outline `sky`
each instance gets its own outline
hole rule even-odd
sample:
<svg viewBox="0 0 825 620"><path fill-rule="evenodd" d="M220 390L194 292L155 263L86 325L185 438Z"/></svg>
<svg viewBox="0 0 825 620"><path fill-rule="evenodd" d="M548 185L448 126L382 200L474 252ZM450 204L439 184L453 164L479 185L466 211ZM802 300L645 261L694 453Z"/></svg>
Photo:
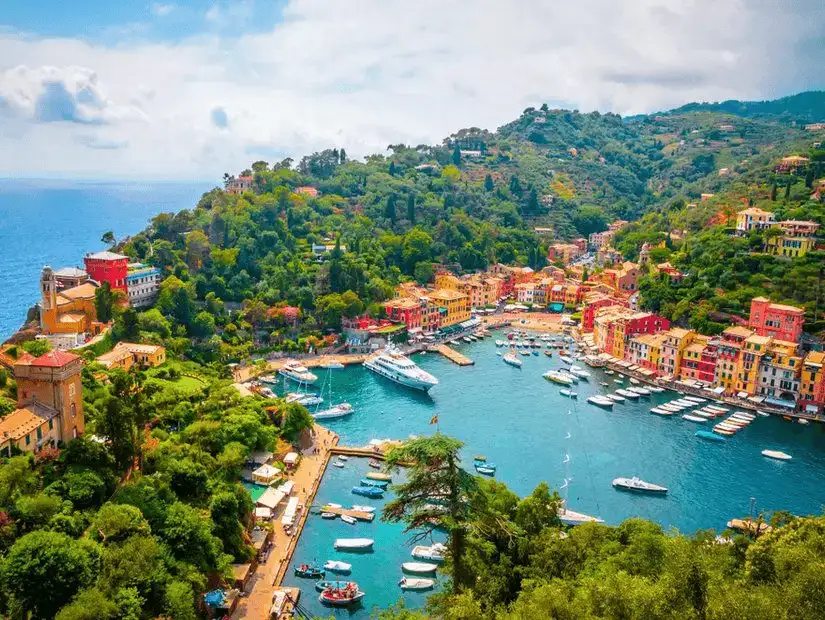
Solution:
<svg viewBox="0 0 825 620"><path fill-rule="evenodd" d="M525 107L539 105L632 114L664 110L690 102L772 98L825 87L825 0L446 0L168 0L72 0L3 0L0 12L0 177L218 181L224 172L237 172L256 160L274 161L332 147L344 147L351 158L384 151L389 144L437 143L461 127L495 128L517 117Z"/></svg>

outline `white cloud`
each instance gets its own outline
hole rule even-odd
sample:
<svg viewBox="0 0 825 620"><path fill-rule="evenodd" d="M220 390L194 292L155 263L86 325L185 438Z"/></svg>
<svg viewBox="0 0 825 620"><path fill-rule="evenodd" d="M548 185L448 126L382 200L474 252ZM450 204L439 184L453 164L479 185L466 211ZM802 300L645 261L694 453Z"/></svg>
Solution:
<svg viewBox="0 0 825 620"><path fill-rule="evenodd" d="M173 3L168 3L152 2L150 5L150 12L152 16L159 17L164 17L170 14L176 7Z"/></svg>
<svg viewBox="0 0 825 620"><path fill-rule="evenodd" d="M642 0L618 3L613 0L581 0L575 3L550 3L543 0L476 0L472 3L437 0L348 0L291 0L284 10L284 20L271 31L232 38L202 35L174 44L124 42L106 47L68 39L31 39L9 34L0 37L0 175L45 175L213 178L248 165L249 149L299 155L332 145L344 146L352 156L382 150L389 144L435 142L462 126L493 128L516 117L525 106L545 103L626 114L659 110L693 100L774 97L815 85L809 79L823 80L825 4L818 0L788 0L779 8L767 0ZM35 101L55 74L88 124L38 121ZM242 19L243 10L229 17L229 5L214 5L215 19ZM93 107L77 98L91 88Z"/></svg>

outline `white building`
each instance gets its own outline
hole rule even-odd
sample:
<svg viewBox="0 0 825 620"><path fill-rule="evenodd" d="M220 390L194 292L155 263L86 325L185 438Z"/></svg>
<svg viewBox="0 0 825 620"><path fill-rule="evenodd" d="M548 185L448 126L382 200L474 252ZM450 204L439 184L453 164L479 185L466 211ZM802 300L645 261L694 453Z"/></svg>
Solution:
<svg viewBox="0 0 825 620"><path fill-rule="evenodd" d="M141 308L151 306L157 297L159 290L161 279L161 273L158 268L140 263L129 263L126 281L129 301L131 306L135 308Z"/></svg>

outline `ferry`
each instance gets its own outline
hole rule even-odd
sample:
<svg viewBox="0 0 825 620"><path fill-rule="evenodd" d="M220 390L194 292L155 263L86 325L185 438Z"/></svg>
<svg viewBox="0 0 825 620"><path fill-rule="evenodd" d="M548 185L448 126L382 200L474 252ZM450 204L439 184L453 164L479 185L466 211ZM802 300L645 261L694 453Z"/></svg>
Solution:
<svg viewBox="0 0 825 620"><path fill-rule="evenodd" d="M617 478L612 481L614 488L638 492L657 493L667 493L668 489L665 487L644 481L635 476L631 478Z"/></svg>
<svg viewBox="0 0 825 620"><path fill-rule="evenodd" d="M317 380L317 376L309 371L306 367L295 361L289 361L277 372L281 375L287 378L302 384L314 384Z"/></svg>
<svg viewBox="0 0 825 620"><path fill-rule="evenodd" d="M411 360L396 350L388 349L382 353L365 361L364 366L368 369L403 386L427 392L440 382L431 374L421 369Z"/></svg>

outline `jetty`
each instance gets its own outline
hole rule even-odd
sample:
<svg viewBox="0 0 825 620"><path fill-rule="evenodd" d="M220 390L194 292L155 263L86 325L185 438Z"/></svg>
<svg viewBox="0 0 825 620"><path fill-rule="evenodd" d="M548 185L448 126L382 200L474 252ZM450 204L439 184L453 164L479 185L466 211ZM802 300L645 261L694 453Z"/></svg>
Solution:
<svg viewBox="0 0 825 620"><path fill-rule="evenodd" d="M745 519L738 519L734 518L727 522L727 527L731 529L746 533L755 534L757 535L770 532L772 528L768 523L755 521L749 518Z"/></svg>
<svg viewBox="0 0 825 620"><path fill-rule="evenodd" d="M374 518L374 513L365 512L356 510L335 507L324 505L321 508L322 512L332 513L341 516L349 516L358 519L358 520L371 522Z"/></svg>
<svg viewBox="0 0 825 620"><path fill-rule="evenodd" d="M445 344L438 344L431 349L438 352L451 361L460 366L466 366L473 365L475 361L453 349Z"/></svg>

